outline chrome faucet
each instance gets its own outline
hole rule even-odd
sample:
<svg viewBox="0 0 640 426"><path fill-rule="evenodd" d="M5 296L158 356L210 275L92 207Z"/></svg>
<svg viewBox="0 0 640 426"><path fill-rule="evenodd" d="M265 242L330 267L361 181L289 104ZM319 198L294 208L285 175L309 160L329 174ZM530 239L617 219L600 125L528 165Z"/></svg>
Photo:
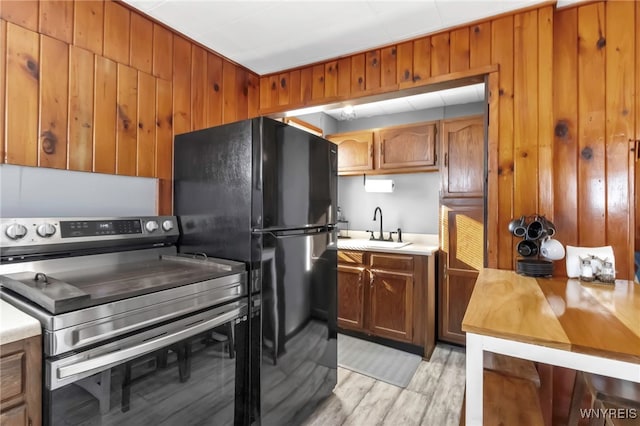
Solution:
<svg viewBox="0 0 640 426"><path fill-rule="evenodd" d="M380 213L380 229L379 236L378 240L384 240L383 233L383 220L382 211L380 207L376 207L374 211L374 215L373 220L375 221L377 220L377 216L378 210Z"/></svg>

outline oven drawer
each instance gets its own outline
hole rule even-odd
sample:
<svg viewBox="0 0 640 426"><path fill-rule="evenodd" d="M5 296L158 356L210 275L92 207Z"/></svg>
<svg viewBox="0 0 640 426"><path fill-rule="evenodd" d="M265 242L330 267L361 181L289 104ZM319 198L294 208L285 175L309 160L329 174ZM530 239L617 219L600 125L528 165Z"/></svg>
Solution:
<svg viewBox="0 0 640 426"><path fill-rule="evenodd" d="M205 423L214 418L221 424L243 423L244 419L233 418L245 415L247 373L245 365L248 354L248 325L246 301L238 301L179 319L102 346L65 357L49 358L45 361L45 398L52 402L45 410L46 424L158 424L168 417L176 422L185 416L184 423Z"/></svg>

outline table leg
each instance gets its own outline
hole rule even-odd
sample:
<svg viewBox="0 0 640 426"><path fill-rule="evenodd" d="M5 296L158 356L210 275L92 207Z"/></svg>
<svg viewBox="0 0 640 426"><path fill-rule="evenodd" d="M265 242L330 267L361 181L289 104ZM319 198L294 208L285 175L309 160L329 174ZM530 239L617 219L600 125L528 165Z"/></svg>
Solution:
<svg viewBox="0 0 640 426"><path fill-rule="evenodd" d="M466 425L471 426L482 425L483 419L483 357L482 336L467 332L466 337L466 415Z"/></svg>

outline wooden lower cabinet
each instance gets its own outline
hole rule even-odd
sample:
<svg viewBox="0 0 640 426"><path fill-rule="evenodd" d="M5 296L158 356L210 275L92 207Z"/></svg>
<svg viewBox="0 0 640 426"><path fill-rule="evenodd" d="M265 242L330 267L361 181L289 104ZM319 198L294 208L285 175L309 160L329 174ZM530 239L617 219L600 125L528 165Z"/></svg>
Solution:
<svg viewBox="0 0 640 426"><path fill-rule="evenodd" d="M364 292L365 270L364 266L353 266L338 264L338 325L343 328L355 330L362 330L364 327L363 319L364 311Z"/></svg>
<svg viewBox="0 0 640 426"><path fill-rule="evenodd" d="M440 242L441 246L438 294L439 294L438 336L439 340L464 345L466 341L466 335L460 328L478 275L484 261L484 240L483 213L484 209L482 199L464 199L462 200L447 200L445 204L441 204L440 223Z"/></svg>
<svg viewBox="0 0 640 426"><path fill-rule="evenodd" d="M41 337L39 335L0 346L0 424L4 426L39 426L42 422L41 413Z"/></svg>
<svg viewBox="0 0 640 426"><path fill-rule="evenodd" d="M374 335L412 343L413 333L413 311L412 306L413 298L414 278L412 273L405 273L396 271L370 270L370 306L369 329Z"/></svg>
<svg viewBox="0 0 640 426"><path fill-rule="evenodd" d="M338 325L341 329L355 331L367 335L423 347L425 359L430 356L435 346L435 262L433 256L420 256L374 252L348 251L340 250L338 268Z"/></svg>

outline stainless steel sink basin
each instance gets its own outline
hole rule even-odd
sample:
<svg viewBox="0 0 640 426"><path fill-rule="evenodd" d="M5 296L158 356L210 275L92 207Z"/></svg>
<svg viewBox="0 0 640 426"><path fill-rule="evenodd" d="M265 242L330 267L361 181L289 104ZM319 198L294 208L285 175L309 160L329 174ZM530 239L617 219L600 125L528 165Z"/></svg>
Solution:
<svg viewBox="0 0 640 426"><path fill-rule="evenodd" d="M380 241L367 241L366 246L366 247L371 248L384 248L395 249L399 248L404 247L411 244L411 242L402 242Z"/></svg>

